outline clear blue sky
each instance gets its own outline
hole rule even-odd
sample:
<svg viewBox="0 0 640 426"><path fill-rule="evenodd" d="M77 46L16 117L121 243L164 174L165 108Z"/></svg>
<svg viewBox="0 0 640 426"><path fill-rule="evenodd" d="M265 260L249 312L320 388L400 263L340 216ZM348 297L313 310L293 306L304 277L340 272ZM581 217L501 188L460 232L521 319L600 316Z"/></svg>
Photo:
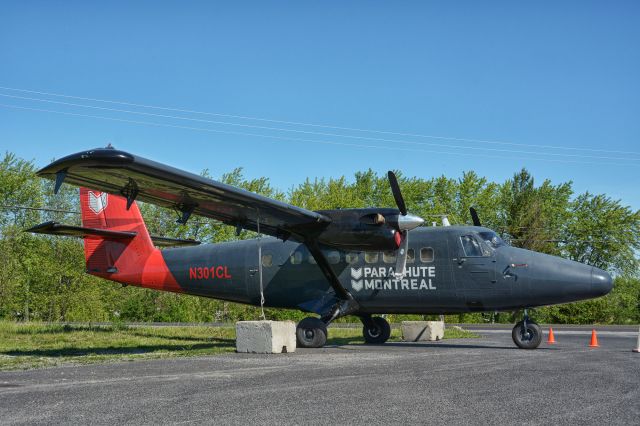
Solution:
<svg viewBox="0 0 640 426"><path fill-rule="evenodd" d="M524 166L539 180L548 178L557 183L573 179L575 190L604 193L640 209L640 1L488 2L367 1L209 2L150 1L146 2L22 1L4 3L0 15L0 86L76 96L258 118L473 140L438 139L304 126L127 106L0 89L0 94L34 98L30 100L0 95L0 104L216 131L156 126L0 106L0 147L44 166L52 158L106 144L195 172L209 168L214 177L241 165L248 177L269 176L276 187L284 190L308 177L352 176L355 171L401 169L406 175L459 177L464 170L474 170L492 180L502 181ZM34 100L41 99L187 118L191 120L85 108ZM284 127L292 132L243 126ZM523 144L515 145L482 143L477 140ZM242 126L211 123L220 120Z"/></svg>

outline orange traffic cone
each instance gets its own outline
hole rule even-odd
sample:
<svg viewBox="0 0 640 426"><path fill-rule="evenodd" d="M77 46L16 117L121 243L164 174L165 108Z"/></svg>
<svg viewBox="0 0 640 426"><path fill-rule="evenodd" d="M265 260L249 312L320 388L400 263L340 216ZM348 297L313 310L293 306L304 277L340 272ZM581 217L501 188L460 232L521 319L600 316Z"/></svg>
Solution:
<svg viewBox="0 0 640 426"><path fill-rule="evenodd" d="M555 344L556 342L554 336L553 330L551 326L549 329L547 344Z"/></svg>
<svg viewBox="0 0 640 426"><path fill-rule="evenodd" d="M596 331L595 329L592 329L591 341L590 342L589 347L594 348L600 347L599 346Z"/></svg>

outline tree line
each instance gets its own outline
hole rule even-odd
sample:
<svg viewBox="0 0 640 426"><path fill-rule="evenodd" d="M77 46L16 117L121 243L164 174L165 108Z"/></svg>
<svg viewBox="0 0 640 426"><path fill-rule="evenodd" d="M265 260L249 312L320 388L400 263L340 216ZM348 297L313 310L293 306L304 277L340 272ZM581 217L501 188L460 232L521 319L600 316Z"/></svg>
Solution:
<svg viewBox="0 0 640 426"><path fill-rule="evenodd" d="M574 193L571 182L555 184L548 180L538 184L525 168L504 182L494 182L469 170L457 178L443 176L431 178L411 177L397 173L409 211L437 223L444 213L452 224L472 223L468 208L474 206L480 214L483 224L495 230L511 245L557 255L608 270L615 278L613 291L605 297L588 301L535 309L532 316L541 322L568 323L640 323L640 280L638 255L640 248L640 213L604 194ZM39 236L23 232L27 228L48 220L80 225L78 189L64 184L57 195L53 195L53 183L36 177L34 163L7 152L0 163L0 319L26 321L158 321L185 322L226 321L258 318L257 308L227 302L123 286L86 274L82 242L76 239ZM386 175L369 170L355 173L352 178L308 179L285 192L272 187L268 178L246 179L239 168L222 175L217 180L312 210L360 207L395 207ZM237 236L234 228L206 218L194 217L185 225L177 225L175 212L140 202L141 211L151 234L182 238L192 238L209 243L256 237L254 233L243 231ZM450 316L449 321L481 322L490 320L508 321L510 315L483 313ZM307 315L296 311L267 310L268 318L298 320ZM413 316L395 316L392 320L417 317ZM201 175L210 176L206 169Z"/></svg>

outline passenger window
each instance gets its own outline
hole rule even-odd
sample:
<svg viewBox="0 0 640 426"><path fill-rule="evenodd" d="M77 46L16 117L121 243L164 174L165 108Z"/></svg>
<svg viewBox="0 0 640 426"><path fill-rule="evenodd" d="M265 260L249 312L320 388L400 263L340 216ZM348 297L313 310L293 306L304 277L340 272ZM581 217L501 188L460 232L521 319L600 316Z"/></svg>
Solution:
<svg viewBox="0 0 640 426"><path fill-rule="evenodd" d="M311 264L315 264L317 263L314 257L312 256L314 255L309 254L308 258L308 262Z"/></svg>
<svg viewBox="0 0 640 426"><path fill-rule="evenodd" d="M396 261L396 255L394 251L387 251L383 252L383 261L386 263L395 263Z"/></svg>
<svg viewBox="0 0 640 426"><path fill-rule="evenodd" d="M340 253L337 251L330 251L325 254L330 264L336 264L340 262Z"/></svg>
<svg viewBox="0 0 640 426"><path fill-rule="evenodd" d="M365 252L365 262L368 263L377 263L379 255L378 252Z"/></svg>
<svg viewBox="0 0 640 426"><path fill-rule="evenodd" d="M273 260L273 256L270 254L263 254L262 257L262 266L267 267L271 267L272 265Z"/></svg>
<svg viewBox="0 0 640 426"><path fill-rule="evenodd" d="M408 249L407 254L407 263L414 263L415 261L415 253L414 249Z"/></svg>
<svg viewBox="0 0 640 426"><path fill-rule="evenodd" d="M291 254L290 259L290 263L294 265L301 264L303 259L302 253L300 252L295 252Z"/></svg>
<svg viewBox="0 0 640 426"><path fill-rule="evenodd" d="M472 235L465 235L460 237L460 238L465 255L469 257L476 257L489 256L490 254L488 249L482 246L479 240Z"/></svg>
<svg viewBox="0 0 640 426"><path fill-rule="evenodd" d="M359 257L357 253L351 252L347 252L345 258L347 263L349 264L353 264L357 262Z"/></svg>
<svg viewBox="0 0 640 426"><path fill-rule="evenodd" d="M426 263L433 262L434 258L434 252L432 248L421 248L420 253L420 261L424 263Z"/></svg>

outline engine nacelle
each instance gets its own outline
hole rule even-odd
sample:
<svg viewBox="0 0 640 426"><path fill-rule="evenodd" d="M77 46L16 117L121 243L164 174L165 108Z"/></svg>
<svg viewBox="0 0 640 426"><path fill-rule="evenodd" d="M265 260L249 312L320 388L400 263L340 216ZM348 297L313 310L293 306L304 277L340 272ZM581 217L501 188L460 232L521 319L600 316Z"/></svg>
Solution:
<svg viewBox="0 0 640 426"><path fill-rule="evenodd" d="M329 217L333 220L317 237L318 242L325 245L347 250L362 251L395 250L399 247L398 223L399 211L395 209L342 209L320 211L318 212Z"/></svg>

